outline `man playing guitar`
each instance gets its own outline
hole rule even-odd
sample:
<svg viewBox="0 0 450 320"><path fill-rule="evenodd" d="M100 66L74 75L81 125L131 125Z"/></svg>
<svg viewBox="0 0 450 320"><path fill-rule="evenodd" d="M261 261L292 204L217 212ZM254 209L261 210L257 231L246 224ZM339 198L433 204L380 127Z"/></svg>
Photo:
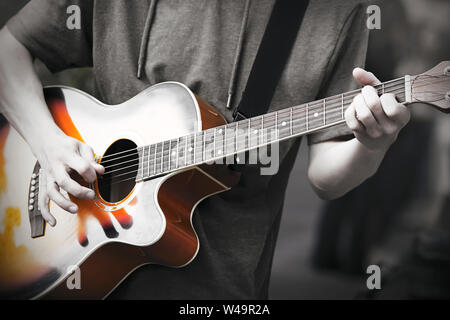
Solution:
<svg viewBox="0 0 450 320"><path fill-rule="evenodd" d="M230 121L239 101L275 0L252 1L184 0L113 1L91 0L32 0L0 31L0 105L5 116L27 142L42 167L39 207L45 220L53 227L57 222L48 209L49 200L73 215L77 213L78 206L64 195L63 190L77 198L94 199L94 192L73 179L69 173L76 172L88 183L94 182L105 170L95 159L93 151L88 145L65 135L54 122L45 102L42 85L33 67L33 58L40 58L53 73L72 67L93 67L97 96L107 104L118 104L132 97L150 85L169 80L183 82L194 92L216 107ZM317 194L324 199L333 199L343 195L360 184L375 173L390 146L411 117L408 109L397 101L393 94L378 95L373 87L381 82L372 74L360 68L364 65L368 39L364 1L353 0L343 2L316 0L310 2L301 28L271 104L271 110L354 89L357 83L365 87L345 112L346 125L337 130L325 130L308 136L309 150L308 178ZM300 139L283 142L280 147L280 169L276 176L261 176L251 165L242 169L241 183L234 189L201 202L194 219L203 247L195 261L184 269L170 269L157 266L146 266L136 271L117 288L112 298L266 298L273 255L287 181L298 151ZM67 8L77 4L81 13L81 29L69 29L66 24Z"/></svg>

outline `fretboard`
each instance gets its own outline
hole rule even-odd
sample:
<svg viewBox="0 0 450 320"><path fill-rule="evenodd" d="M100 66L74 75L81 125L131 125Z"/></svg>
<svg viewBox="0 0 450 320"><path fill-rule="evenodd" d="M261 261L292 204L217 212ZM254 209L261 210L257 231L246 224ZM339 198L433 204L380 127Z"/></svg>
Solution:
<svg viewBox="0 0 450 320"><path fill-rule="evenodd" d="M222 159L277 142L311 133L344 123L345 119L344 114L346 109L352 102L355 96L360 93L361 89L356 90L296 106L248 119L201 131L188 135L150 145L138 147L139 159L139 166L136 178L137 182L142 181L177 170L193 166L216 161ZM405 78L399 78L375 86L379 95L390 93L394 94L399 102L405 102Z"/></svg>

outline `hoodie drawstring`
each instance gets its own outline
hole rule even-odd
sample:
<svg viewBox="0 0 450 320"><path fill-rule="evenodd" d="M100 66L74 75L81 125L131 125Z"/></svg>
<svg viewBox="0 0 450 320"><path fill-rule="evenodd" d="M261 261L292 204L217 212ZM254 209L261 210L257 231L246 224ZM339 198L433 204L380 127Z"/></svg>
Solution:
<svg viewBox="0 0 450 320"><path fill-rule="evenodd" d="M153 19L155 11L157 0L151 0L147 15L145 22L144 31L141 40L139 55L138 63L137 78L140 79L142 75L142 71L144 66L145 66L149 39L150 29Z"/></svg>
<svg viewBox="0 0 450 320"><path fill-rule="evenodd" d="M241 27L239 38L238 46L237 46L234 60L232 70L230 81L228 89L228 97L226 107L230 110L232 106L231 103L233 98L235 89L238 70L241 57L242 53L243 45L245 38L245 32L246 32L249 15L250 8L250 4L251 0L246 0L246 2Z"/></svg>
<svg viewBox="0 0 450 320"><path fill-rule="evenodd" d="M226 107L230 110L232 106L231 104L234 96L239 66L243 49L243 44L245 39L245 35L249 18L250 6L251 0L246 0L242 21L238 43L236 50L232 68L232 71L227 94L228 96ZM145 66L151 25L154 17L157 0L151 0L147 15L145 22L144 31L141 40L138 63L137 78L141 79L143 69Z"/></svg>

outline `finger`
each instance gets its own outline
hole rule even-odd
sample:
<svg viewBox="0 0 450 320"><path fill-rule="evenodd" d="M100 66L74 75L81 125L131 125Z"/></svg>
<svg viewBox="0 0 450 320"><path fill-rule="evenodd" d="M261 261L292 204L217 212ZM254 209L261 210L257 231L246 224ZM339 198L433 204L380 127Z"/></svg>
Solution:
<svg viewBox="0 0 450 320"><path fill-rule="evenodd" d="M383 109L387 117L391 120L403 127L405 125L409 122L410 118L410 112L407 107L397 101L394 94L385 94L380 97L382 104Z"/></svg>
<svg viewBox="0 0 450 320"><path fill-rule="evenodd" d="M353 71L353 75L354 79L364 86L364 85L368 85L372 86L377 85L381 83L375 76L373 73L363 70L365 69L359 68L355 68Z"/></svg>
<svg viewBox="0 0 450 320"><path fill-rule="evenodd" d="M67 163L70 168L74 170L82 177L84 181L90 183L94 182L97 178L96 172L90 163L80 156L81 157L75 156L77 157L71 157L67 159Z"/></svg>
<svg viewBox="0 0 450 320"><path fill-rule="evenodd" d="M93 200L95 197L95 192L92 190L88 188L82 186L71 178L66 171L63 170L63 171L59 173L57 177L55 178L58 185L70 194L78 198L89 200Z"/></svg>
<svg viewBox="0 0 450 320"><path fill-rule="evenodd" d="M78 210L78 207L72 202L62 195L59 189L59 188L53 180L49 180L47 186L47 192L49 199L56 203L58 206L67 211L75 214Z"/></svg>
<svg viewBox="0 0 450 320"><path fill-rule="evenodd" d="M80 155L92 165L97 174L103 174L105 170L105 168L96 161L94 152L93 151L91 147L85 144L81 144L79 150Z"/></svg>
<svg viewBox="0 0 450 320"><path fill-rule="evenodd" d="M47 187L47 179L46 174L44 170L40 169L39 176L39 185L38 206L39 210L42 216L46 222L48 222L53 228L56 224L56 220L49 210L49 200L47 194L46 185Z"/></svg>
<svg viewBox="0 0 450 320"><path fill-rule="evenodd" d="M366 103L366 104L372 113L375 119L379 125L384 126L389 125L389 120L383 110L380 97L379 97L376 89L371 86L365 86L362 90L362 95Z"/></svg>
<svg viewBox="0 0 450 320"><path fill-rule="evenodd" d="M360 94L355 97L354 102L356 113L356 117L362 124L365 128L366 133L373 138L379 137L381 134L381 129L379 126L361 94Z"/></svg>
<svg viewBox="0 0 450 320"><path fill-rule="evenodd" d="M347 109L345 112L345 119L348 127L353 131L362 132L364 131L364 127L363 126L358 120L356 117L356 113L355 108L353 102Z"/></svg>

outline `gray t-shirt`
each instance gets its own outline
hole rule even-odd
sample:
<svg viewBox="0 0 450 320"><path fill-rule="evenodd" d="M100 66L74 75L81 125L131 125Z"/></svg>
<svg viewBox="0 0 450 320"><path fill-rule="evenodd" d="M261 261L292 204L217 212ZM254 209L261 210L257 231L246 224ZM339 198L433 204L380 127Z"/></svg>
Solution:
<svg viewBox="0 0 450 320"><path fill-rule="evenodd" d="M245 1L193 0L114 0L33 0L8 22L7 26L14 36L54 72L73 67L93 66L97 97L108 104L121 103L152 84L172 80L184 83L197 94L214 106L231 122L232 111L226 108L228 89L243 20ZM159 266L146 266L137 270L115 290L111 297L116 298L250 299L267 297L269 279L286 186L300 143L300 138L280 144L280 166L278 174L271 176L260 175L259 167L251 165L239 168L243 173L239 185L227 192L202 201L194 214L194 223L201 243L198 257L189 265L178 270ZM368 38L363 1L355 0L338 1L324 0L311 0L292 52L271 104L272 111L357 88L352 76L352 68L364 65ZM232 104L233 108L239 103L275 0L251 1ZM69 30L66 25L67 7L74 4L80 6L82 17L82 30ZM309 136L309 142L313 143L350 135L351 131L343 126ZM136 76L141 43L146 44L145 65L140 79ZM156 6L149 25L148 39L142 42L148 13L153 1Z"/></svg>

